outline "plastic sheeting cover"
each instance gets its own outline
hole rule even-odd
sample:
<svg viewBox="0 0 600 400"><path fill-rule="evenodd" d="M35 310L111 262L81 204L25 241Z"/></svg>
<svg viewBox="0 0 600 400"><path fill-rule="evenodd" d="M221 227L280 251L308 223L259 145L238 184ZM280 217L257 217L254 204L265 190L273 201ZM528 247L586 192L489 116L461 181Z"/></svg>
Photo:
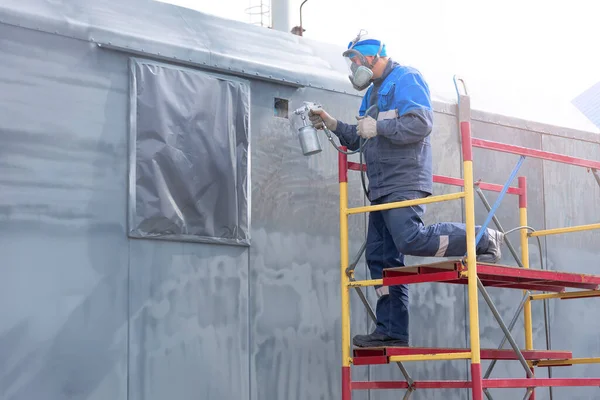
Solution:
<svg viewBox="0 0 600 400"><path fill-rule="evenodd" d="M246 82L190 69L136 59L131 59L130 161L129 236L134 237L245 245L250 245L249 153L250 131L250 89Z"/></svg>

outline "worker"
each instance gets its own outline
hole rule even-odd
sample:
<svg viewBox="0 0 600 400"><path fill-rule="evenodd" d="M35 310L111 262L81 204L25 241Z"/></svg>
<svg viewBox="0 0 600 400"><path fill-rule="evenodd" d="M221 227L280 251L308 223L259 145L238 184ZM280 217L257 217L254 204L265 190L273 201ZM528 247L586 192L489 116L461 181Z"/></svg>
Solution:
<svg viewBox="0 0 600 400"><path fill-rule="evenodd" d="M433 115L428 84L417 69L399 64L388 57L385 44L374 38L365 37L362 31L343 54L351 70L350 80L357 90L362 91L368 88L362 100L357 124L348 124L336 119L322 108L311 110L309 117L313 126L318 129L327 128L339 138L341 144L352 150L357 150L363 140L363 155L366 163L368 182L368 197L372 205L424 198L433 194L431 138ZM463 257L466 253L466 224L446 222L425 226L422 219L425 212L425 205L369 212L369 218L365 256L372 279L382 279L383 269L404 266L404 255L426 257ZM376 327L371 334L354 336L353 343L359 347L376 347L381 346L404 347L409 346L409 298L407 285L390 286L377 286ZM501 246L504 240L503 233L487 228L476 248L477 258L479 262L496 263L501 257ZM364 112L374 104L378 105L368 116Z"/></svg>

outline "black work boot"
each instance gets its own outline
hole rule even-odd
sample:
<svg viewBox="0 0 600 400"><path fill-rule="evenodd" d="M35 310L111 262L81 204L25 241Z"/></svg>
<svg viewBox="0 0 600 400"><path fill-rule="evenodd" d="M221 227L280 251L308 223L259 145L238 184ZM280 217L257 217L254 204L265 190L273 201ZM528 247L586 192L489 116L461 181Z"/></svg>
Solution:
<svg viewBox="0 0 600 400"><path fill-rule="evenodd" d="M358 335L354 336L353 340L353 344L358 347L408 347L408 342L401 340L392 338L386 335L375 332L367 335Z"/></svg>

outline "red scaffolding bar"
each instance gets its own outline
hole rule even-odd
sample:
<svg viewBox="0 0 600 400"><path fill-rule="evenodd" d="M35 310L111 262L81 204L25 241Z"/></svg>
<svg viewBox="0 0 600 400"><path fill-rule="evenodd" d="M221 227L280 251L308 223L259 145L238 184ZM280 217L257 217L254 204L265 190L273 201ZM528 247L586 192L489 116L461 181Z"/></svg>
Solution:
<svg viewBox="0 0 600 400"><path fill-rule="evenodd" d="M600 161L596 161L579 158L556 153L539 150L518 146L501 143L477 138L472 138L472 146L475 147L509 153L556 162L594 169L600 169Z"/></svg>
<svg viewBox="0 0 600 400"><path fill-rule="evenodd" d="M433 174L433 182L436 183L445 184L453 186L464 187L464 180L460 178L457 178ZM478 186L483 190L491 191L496 192L501 192L503 186L498 184L489 183L483 182L476 182L476 186ZM362 171L360 170L366 171L367 168L365 164L363 164L352 162L348 162L348 170ZM509 187L507 193L514 195L518 195L522 194L522 190L517 187Z"/></svg>
<svg viewBox="0 0 600 400"><path fill-rule="evenodd" d="M513 379L482 379L483 388L487 389L496 388L518 388L541 387L575 387L600 386L600 378L534 378L530 379L524 378L517 378ZM472 388L472 381L450 380L429 380L427 381L415 381L410 385L404 381L352 381L351 386L352 390L392 389L406 389L410 388L417 389L468 389Z"/></svg>

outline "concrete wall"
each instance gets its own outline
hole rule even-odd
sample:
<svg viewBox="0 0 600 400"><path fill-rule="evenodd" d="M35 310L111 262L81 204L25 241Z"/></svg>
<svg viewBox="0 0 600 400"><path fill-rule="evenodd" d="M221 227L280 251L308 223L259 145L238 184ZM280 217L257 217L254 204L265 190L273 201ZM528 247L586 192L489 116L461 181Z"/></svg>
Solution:
<svg viewBox="0 0 600 400"><path fill-rule="evenodd" d="M241 247L128 239L126 234L128 77L127 54L105 51L81 41L0 24L0 176L0 316L0 398L8 400L125 399L135 400L182 399L298 399L340 398L340 329L337 152L324 141L324 151L315 157L303 157L289 121L273 117L273 97L290 98L290 109L307 99L321 102L333 115L352 121L360 98L314 89L297 89L259 81L252 82L252 247ZM585 169L528 159L520 172L529 182L530 225L538 229L599 221L600 215L599 188ZM411 288L413 346L467 346L465 287L424 283ZM474 136L598 160L600 144L595 136L474 112ZM594 299L550 303L553 348L572 349L577 356L600 355ZM600 271L600 233L583 233L552 237L542 241L542 255L548 268L584 272ZM437 104L434 140L435 173L459 177L461 173L459 145L454 106ZM519 157L476 149L474 177L503 184ZM414 379L459 379L468 377L466 361L407 364ZM460 202L427 206L426 222L463 220ZM483 347L496 347L503 335L481 300L481 330ZM520 299L520 291L490 290L501 313L509 320ZM353 379L401 378L397 367L354 368ZM497 214L506 230L518 225L517 200L507 196ZM353 293L352 333L370 331L366 313ZM367 231L364 215L351 219L351 254L357 251ZM555 398L591 399L600 396L598 387L555 390ZM466 390L416 392L414 399L468 399ZM599 367L580 366L555 370L555 375L600 376ZM534 308L535 346L545 346L541 303ZM401 395L390 391L356 392L354 399L396 399ZM358 173L350 181L351 206L364 204ZM493 375L523 376L517 363L499 363ZM495 390L495 399L514 399L524 391ZM539 267L537 241L530 241L532 267ZM449 193L459 188L435 185L435 193ZM486 212L477 201L477 222L483 222ZM357 278L368 278L364 262L357 268ZM516 265L507 250L502 263ZM514 332L523 344L522 324ZM509 236L518 249L518 233ZM547 390L539 390L538 399L547 398ZM409 263L429 261L410 257ZM369 300L375 305L374 293L369 291Z"/></svg>

